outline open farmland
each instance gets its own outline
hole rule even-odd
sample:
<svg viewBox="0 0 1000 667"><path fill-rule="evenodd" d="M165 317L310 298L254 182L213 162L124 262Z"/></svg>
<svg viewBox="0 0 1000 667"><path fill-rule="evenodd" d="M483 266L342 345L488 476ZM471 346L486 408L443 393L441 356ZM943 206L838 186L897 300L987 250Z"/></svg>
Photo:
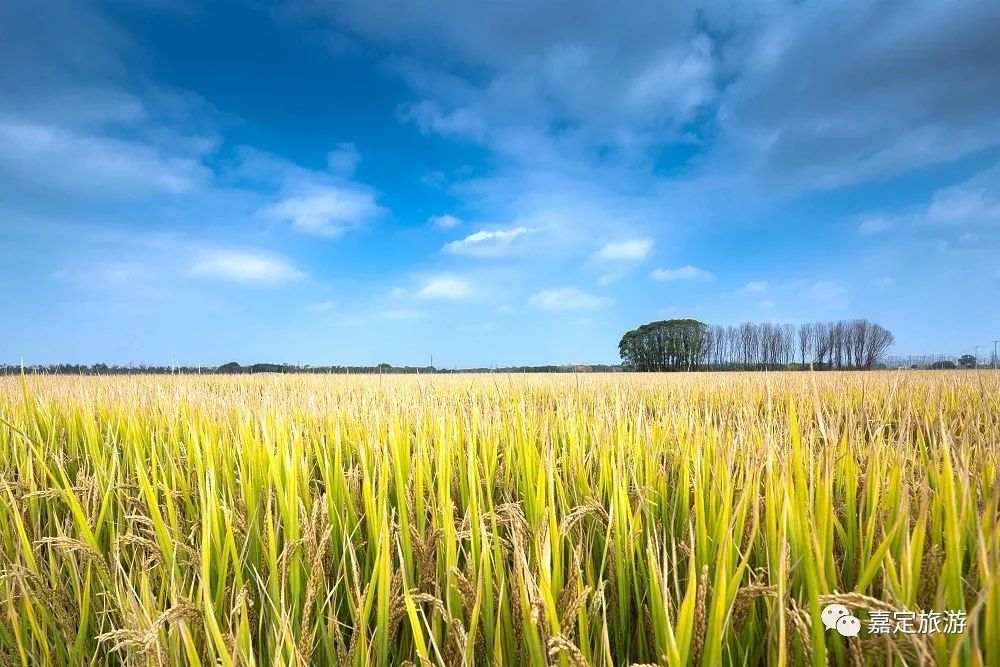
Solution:
<svg viewBox="0 0 1000 667"><path fill-rule="evenodd" d="M530 665L909 664L1000 665L1000 377L995 371L908 372L406 377L393 376L43 377L0 378L0 665ZM823 627L821 609L839 601L867 624L870 610L966 611L965 631L843 637Z"/></svg>

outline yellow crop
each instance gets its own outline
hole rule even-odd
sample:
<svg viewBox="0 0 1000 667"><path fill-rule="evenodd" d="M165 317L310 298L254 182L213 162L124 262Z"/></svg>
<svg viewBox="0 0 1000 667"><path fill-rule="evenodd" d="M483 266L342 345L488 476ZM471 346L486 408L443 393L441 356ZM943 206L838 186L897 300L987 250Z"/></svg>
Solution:
<svg viewBox="0 0 1000 667"><path fill-rule="evenodd" d="M323 376L0 378L0 665L607 665L908 664L1000 665L1000 377L994 372L904 372L535 376L335 377ZM832 602L844 603L864 620L870 610L963 610L968 616L964 633L841 636L824 628L819 612Z"/></svg>

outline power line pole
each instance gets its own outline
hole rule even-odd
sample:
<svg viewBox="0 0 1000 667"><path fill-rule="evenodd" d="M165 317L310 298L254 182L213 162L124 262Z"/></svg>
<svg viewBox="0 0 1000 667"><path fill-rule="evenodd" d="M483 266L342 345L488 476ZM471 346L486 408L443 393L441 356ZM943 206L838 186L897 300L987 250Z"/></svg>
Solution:
<svg viewBox="0 0 1000 667"><path fill-rule="evenodd" d="M997 346L998 340L993 340L994 346L994 350L992 362L994 369L996 369L997 365Z"/></svg>
<svg viewBox="0 0 1000 667"><path fill-rule="evenodd" d="M975 345L974 364L974 369L978 369L978 351L979 345Z"/></svg>

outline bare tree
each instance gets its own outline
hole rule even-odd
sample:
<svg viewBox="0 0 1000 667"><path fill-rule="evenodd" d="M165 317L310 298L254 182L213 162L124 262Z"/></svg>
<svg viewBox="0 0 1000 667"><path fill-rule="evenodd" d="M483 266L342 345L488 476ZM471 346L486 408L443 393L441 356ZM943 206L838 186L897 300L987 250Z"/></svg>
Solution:
<svg viewBox="0 0 1000 667"><path fill-rule="evenodd" d="M843 364L845 349L845 323L842 321L833 322L830 328L831 342L831 367L835 366L838 369L843 368Z"/></svg>
<svg viewBox="0 0 1000 667"><path fill-rule="evenodd" d="M811 344L813 339L812 326L810 323L803 323L799 326L798 333L798 337L800 357L802 366L805 367L807 353L810 351Z"/></svg>
<svg viewBox="0 0 1000 667"><path fill-rule="evenodd" d="M795 355L795 327L789 323L785 323L782 328L782 341L783 363L786 367L794 361Z"/></svg>
<svg viewBox="0 0 1000 667"><path fill-rule="evenodd" d="M816 359L821 367L826 362L828 355L831 355L833 339L829 323L819 322L812 325L815 343L814 344L816 352ZM830 364L832 368L832 358Z"/></svg>
<svg viewBox="0 0 1000 667"><path fill-rule="evenodd" d="M894 341L892 334L882 326L865 319L844 321L804 323L797 327L787 324L745 322L739 325L710 326L692 321L675 321L654 323L629 334L627 345L630 363L634 366L657 370L691 369L704 366L719 369L768 369L789 367L798 358L802 365L810 363L819 368L870 368L883 356Z"/></svg>
<svg viewBox="0 0 1000 667"><path fill-rule="evenodd" d="M870 326L869 333L863 359L865 368L871 368L878 359L882 357L894 341L894 336L889 330L876 323Z"/></svg>
<svg viewBox="0 0 1000 667"><path fill-rule="evenodd" d="M846 343L847 359L848 365L856 368L863 367L866 342L868 336L869 324L867 320L863 319L854 319L847 323L846 334Z"/></svg>

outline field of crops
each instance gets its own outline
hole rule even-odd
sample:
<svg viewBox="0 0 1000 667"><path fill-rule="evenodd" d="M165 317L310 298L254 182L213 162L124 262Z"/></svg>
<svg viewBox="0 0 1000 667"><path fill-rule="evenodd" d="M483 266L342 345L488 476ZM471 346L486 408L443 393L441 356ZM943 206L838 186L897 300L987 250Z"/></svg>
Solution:
<svg viewBox="0 0 1000 667"><path fill-rule="evenodd" d="M277 376L227 377L0 378L0 665L609 665L906 664L1000 665L1000 375L990 371L942 372L400 377ZM867 625L870 611L930 610L966 612L962 632L840 635L823 627L821 609L841 602Z"/></svg>

